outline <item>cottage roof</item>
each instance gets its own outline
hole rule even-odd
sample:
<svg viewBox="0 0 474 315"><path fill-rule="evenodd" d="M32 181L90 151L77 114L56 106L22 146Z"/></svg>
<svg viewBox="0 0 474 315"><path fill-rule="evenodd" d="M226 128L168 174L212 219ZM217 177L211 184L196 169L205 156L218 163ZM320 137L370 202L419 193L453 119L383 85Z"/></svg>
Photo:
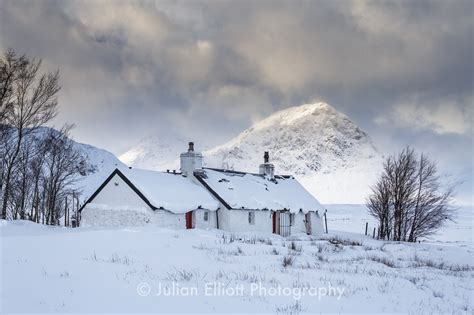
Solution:
<svg viewBox="0 0 474 315"><path fill-rule="evenodd" d="M195 174L199 181L225 206L229 209L277 210L288 210L293 213L299 212L300 210L306 213L310 211L324 210L324 208L315 197L308 192L293 176L287 176L277 175L272 179L259 174L232 171L210 168L205 168L203 172L199 172Z"/></svg>

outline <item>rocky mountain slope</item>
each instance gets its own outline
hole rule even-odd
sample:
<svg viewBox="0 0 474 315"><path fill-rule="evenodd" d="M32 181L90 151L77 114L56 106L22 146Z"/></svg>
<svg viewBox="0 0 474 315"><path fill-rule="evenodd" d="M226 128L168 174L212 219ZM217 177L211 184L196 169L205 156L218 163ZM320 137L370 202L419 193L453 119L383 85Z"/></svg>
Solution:
<svg viewBox="0 0 474 315"><path fill-rule="evenodd" d="M370 137L350 120L347 116L339 112L326 103L317 103L293 107L280 111L257 123L227 143L205 152L205 163L209 166L257 172L258 166L263 160L263 152L269 150L271 163L275 164L275 172L281 174L294 174L322 203L362 203L370 190L370 186L376 178L380 170L382 159Z"/></svg>

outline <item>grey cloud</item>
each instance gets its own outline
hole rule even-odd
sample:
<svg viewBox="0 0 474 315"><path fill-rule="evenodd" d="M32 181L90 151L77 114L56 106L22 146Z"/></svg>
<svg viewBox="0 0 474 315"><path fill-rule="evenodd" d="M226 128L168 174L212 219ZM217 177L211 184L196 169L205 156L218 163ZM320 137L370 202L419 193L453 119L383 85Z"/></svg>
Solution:
<svg viewBox="0 0 474 315"><path fill-rule="evenodd" d="M472 72L472 25L469 12L472 2L372 2L364 1L342 2L327 1L309 2L198 2L188 3L143 1L138 2L38 2L25 14L18 2L5 2L6 9L17 22L8 24L13 26L12 32L35 34L19 46L42 48L48 59L59 61L61 67L70 67L72 71L90 71L93 80L99 67L110 79L111 86L129 90L127 94L144 93L152 96L150 110L165 106L207 106L195 98L220 99L223 112L230 107L220 91L231 88L245 90L247 95L254 93L253 98L265 102L258 106L242 106L241 117L267 114L273 110L319 97L355 112L366 104L367 108L377 103L386 107L415 92L432 93L433 98L448 94L471 94ZM43 39L44 45L28 43L31 38ZM25 30L33 24L40 25L36 30ZM59 46L61 51L55 53L52 48ZM229 115L236 111L232 106Z"/></svg>
<svg viewBox="0 0 474 315"><path fill-rule="evenodd" d="M429 130L441 135L444 134L456 134L465 135L471 138L474 119L473 98L464 99L459 102L456 100L441 100L427 104L422 103L418 98L414 98L396 105L386 115L377 117L374 121L379 124L384 124L391 123L402 128L411 128L425 130Z"/></svg>
<svg viewBox="0 0 474 315"><path fill-rule="evenodd" d="M472 1L242 1L16 1L2 0L0 4L0 49L11 47L44 60L45 67L61 69L63 89L60 96L61 113L56 123L67 121L77 123L76 135L78 139L121 153L145 134L158 133L164 136L178 135L184 137L199 135L214 145L233 136L252 122L279 109L318 99L324 100L346 113L381 142L380 146L389 152L394 147L408 143L424 147L435 153L446 141L473 148L466 132L446 133L455 118L438 110L446 100L460 108L472 106L474 67ZM425 126L421 130L408 121L401 125L395 120L397 109L404 106L425 117ZM469 156L462 156L462 164L472 170ZM384 125L375 123L377 117L387 119ZM455 159L446 155L446 161Z"/></svg>

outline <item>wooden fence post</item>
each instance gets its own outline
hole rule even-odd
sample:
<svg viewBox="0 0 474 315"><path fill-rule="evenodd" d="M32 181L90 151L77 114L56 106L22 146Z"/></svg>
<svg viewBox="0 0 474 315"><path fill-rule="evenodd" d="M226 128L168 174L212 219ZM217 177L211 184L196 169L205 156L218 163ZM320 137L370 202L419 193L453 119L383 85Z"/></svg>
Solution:
<svg viewBox="0 0 474 315"><path fill-rule="evenodd" d="M327 218L327 210L326 210L324 215L325 221L326 234L328 234Z"/></svg>
<svg viewBox="0 0 474 315"><path fill-rule="evenodd" d="M367 235L368 231L368 222L366 222L365 231L365 235Z"/></svg>
<svg viewBox="0 0 474 315"><path fill-rule="evenodd" d="M374 226L373 233L373 237L375 240L375 235L376 229Z"/></svg>

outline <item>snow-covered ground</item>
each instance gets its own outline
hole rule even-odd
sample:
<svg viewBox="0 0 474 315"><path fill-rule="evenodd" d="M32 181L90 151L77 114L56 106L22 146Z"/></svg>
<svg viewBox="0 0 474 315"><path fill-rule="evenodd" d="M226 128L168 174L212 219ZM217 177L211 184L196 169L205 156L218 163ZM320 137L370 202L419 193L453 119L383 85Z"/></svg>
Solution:
<svg viewBox="0 0 474 315"><path fill-rule="evenodd" d="M322 240L314 240L305 235L285 239L275 235L265 234L232 234L217 230L180 230L145 228L104 229L47 227L24 221L8 222L0 220L1 272L0 313L18 312L35 313L134 312L211 312L224 313L247 312L292 314L322 312L353 312L454 313L473 313L474 271L472 233L472 208L465 208L463 221L450 227L428 243L414 244L378 241L363 235L367 217L360 206L329 206L328 222L330 233ZM456 232L458 242L452 242ZM176 296L165 296L171 292Z"/></svg>

